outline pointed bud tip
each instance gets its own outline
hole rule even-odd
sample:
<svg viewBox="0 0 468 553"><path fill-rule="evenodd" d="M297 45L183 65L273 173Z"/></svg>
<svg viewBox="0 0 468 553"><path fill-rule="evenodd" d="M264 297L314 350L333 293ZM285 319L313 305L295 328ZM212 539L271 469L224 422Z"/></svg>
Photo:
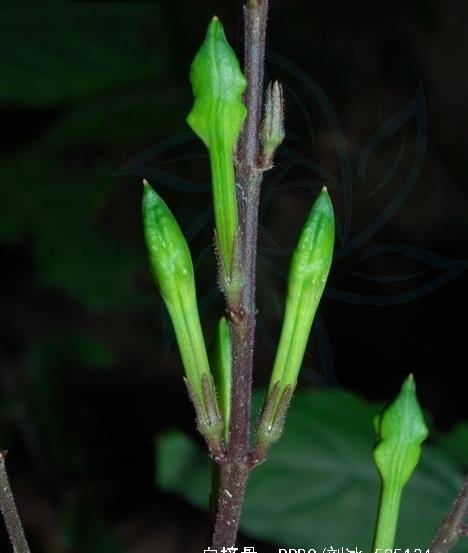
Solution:
<svg viewBox="0 0 468 553"><path fill-rule="evenodd" d="M412 393L415 393L416 389L416 385L415 380L413 373L410 373L403 383L402 390L405 390Z"/></svg>
<svg viewBox="0 0 468 553"><path fill-rule="evenodd" d="M213 17L210 22L208 28L208 35L211 34L218 36L222 34L223 36L224 34L224 28L218 16L213 16Z"/></svg>
<svg viewBox="0 0 468 553"><path fill-rule="evenodd" d="M162 199L159 195L154 189L151 185L148 180L144 179L143 180L143 196L146 201L150 201L153 204L158 201L162 201Z"/></svg>
<svg viewBox="0 0 468 553"><path fill-rule="evenodd" d="M331 198L329 194L327 186L323 186L320 191L315 201L312 209L321 212L325 213L329 213L330 217L334 218L334 214L333 205Z"/></svg>

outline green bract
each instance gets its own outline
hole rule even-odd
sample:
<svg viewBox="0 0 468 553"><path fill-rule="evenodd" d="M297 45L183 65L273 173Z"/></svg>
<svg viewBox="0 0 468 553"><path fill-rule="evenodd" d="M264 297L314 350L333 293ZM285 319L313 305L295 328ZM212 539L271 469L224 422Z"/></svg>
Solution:
<svg viewBox="0 0 468 553"><path fill-rule="evenodd" d="M178 224L167 205L155 191L145 181L142 210L145 237L149 253L149 257L153 275L171 317L187 377L195 401L204 404L203 375L211 378L207 354L198 312L192 260L188 245Z"/></svg>
<svg viewBox="0 0 468 553"><path fill-rule="evenodd" d="M231 404L232 372L231 330L228 321L223 317L219 321L214 342L210 350L210 361L217 390L218 390L220 408L223 418L225 434L224 439L227 444L229 435Z"/></svg>
<svg viewBox="0 0 468 553"><path fill-rule="evenodd" d="M383 413L377 420L376 424L378 437L378 443L374 452L374 458L382 479L382 493L374 549L393 549L402 490L418 464L421 452L421 446L428 434L428 430L416 396L416 388L413 376L411 374L404 383L400 393L396 399Z"/></svg>
<svg viewBox="0 0 468 553"><path fill-rule="evenodd" d="M195 103L187 119L190 126L208 148L210 157L217 238L225 275L229 279L231 275L234 241L238 223L235 177L233 158L234 152L246 115L246 109L241 98L248 84L240 68L236 55L228 43L221 22L215 17L209 25L206 37L192 64L191 75Z"/></svg>
<svg viewBox="0 0 468 553"><path fill-rule="evenodd" d="M269 393L279 383L278 394L280 398L284 389L288 386L294 389L302 362L313 320L324 289L332 261L335 229L333 208L327 191L324 187L313 205L300 237L292 259L289 275L284 319L280 341L270 382Z"/></svg>

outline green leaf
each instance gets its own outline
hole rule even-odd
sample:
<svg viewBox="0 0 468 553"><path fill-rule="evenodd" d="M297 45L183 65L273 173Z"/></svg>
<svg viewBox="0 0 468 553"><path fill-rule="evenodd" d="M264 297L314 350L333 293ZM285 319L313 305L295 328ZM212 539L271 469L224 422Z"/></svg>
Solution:
<svg viewBox="0 0 468 553"><path fill-rule="evenodd" d="M0 82L0 102L37 107L49 107L68 103L115 90L121 87L135 87L161 76L167 61L167 54L161 46L165 28L160 7L154 4L92 3L45 1L40 3L29 0L18 3L10 3L2 7L2 17L0 21L0 50L3 54L2 75Z"/></svg>
<svg viewBox="0 0 468 553"><path fill-rule="evenodd" d="M303 391L296 394L289 413L285 433L281 441L273 447L267 461L254 470L249 483L246 504L241 523L242 531L255 538L292 548L360 547L364 550L370 550L379 497L379 477L372 459L374 437L373 418L380 408L350 394L330 391ZM407 487L401 511L401 522L396 546L424 548L429 541L455 497L462 480L461 471L456 469L435 447L428 445L424 450L419 466ZM163 489L183 495L190 503L207 509L210 484L210 467L207 457L185 436L173 433L158 440L158 459L157 482ZM260 405L263 394L256 394L256 406ZM455 551L467 551L466 545L460 545Z"/></svg>

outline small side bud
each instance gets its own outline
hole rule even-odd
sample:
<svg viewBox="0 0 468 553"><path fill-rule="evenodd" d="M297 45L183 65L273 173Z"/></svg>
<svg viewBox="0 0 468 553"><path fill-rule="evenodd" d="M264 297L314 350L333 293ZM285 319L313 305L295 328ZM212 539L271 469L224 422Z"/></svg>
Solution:
<svg viewBox="0 0 468 553"><path fill-rule="evenodd" d="M269 83L266 94L264 114L261 132L261 139L263 148L262 153L262 161L265 169L272 168L273 162L274 154L283 141L285 136L284 119L284 97L282 85L277 81Z"/></svg>

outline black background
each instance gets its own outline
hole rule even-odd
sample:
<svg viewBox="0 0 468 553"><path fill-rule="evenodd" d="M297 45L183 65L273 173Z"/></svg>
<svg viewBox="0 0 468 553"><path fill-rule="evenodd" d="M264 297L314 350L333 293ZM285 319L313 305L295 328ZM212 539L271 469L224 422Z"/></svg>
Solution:
<svg viewBox="0 0 468 553"><path fill-rule="evenodd" d="M329 284L339 297L325 297L320 308L333 357L322 366L317 354L317 341L311 342L301 385L339 386L382 401L394 395L409 372L415 373L420 399L436 427L445 431L467 416L466 387L467 296L468 172L466 167L468 91L466 18L468 7L463 1L366 1L272 1L267 48L300 69L321 89L329 107L325 110L308 86L288 69L268 61L268 77L281 79L286 84L287 148L322 166L343 185L343 177L336 145L337 129L326 120L332 109L342 130L351 171L353 195L350 239L370 224L400 193L422 143L426 144L423 166L414 179L414 189L386 224L333 266ZM182 385L180 362L175 346L166 351L161 326L159 297L152 284L146 263L140 223L141 180L138 175L112 176L143 151L166 138L188 131L184 118L191 106L189 67L212 14L220 16L231 44L241 55L241 2L185 2L177 0L154 3L154 31L150 24L143 31L148 49L161 48L166 62L147 82L116 86L107 93L111 99L126 87L158 94L154 110L147 112L149 130L117 145L87 146L86 140L53 153L85 183L88 168L102 161L112 191L89 224L138 255L130 289L151 299L144 307L114 304L94 309L62 287L42 280L38 258L38 232L34 230L1 241L1 382L7 402L4 430L11 472L35 552L75 550L60 541L59 506L83 496L98 506L115 528L127 551L199 551L204 542L205 517L178 498L156 491L153 482L153 438L159 431L178 426L192 432L193 415ZM57 375L53 416L60 424L54 439L80 443L86 454L86 469L80 472L51 459L50 445L42 439L44 418L36 397L49 393L31 383L29 368L33 347L49 334L65 338L85 333L114 352L110 366L102 370L88 366L58 344L51 362ZM72 99L36 106L5 96L0 107L2 156L12 167L22 152L87 100ZM275 249L292 246L316 191L325 181L296 162L281 183L308 182L307 186L276 193L262 221L275 240ZM258 281L259 316L274 338L278 335L285 282L261 263ZM209 179L207 162L179 160L184 153L202 153L200 145L194 141L162 152L147 164L204 183ZM160 188L186 229L209 203L210 195ZM394 122L389 136L377 145L369 160L366 183L361 180L357 169L361 154L378 128L413 101L414 110L402 126ZM266 384L274 355L262 331L256 357L255 384ZM27 203L28 191L21 195L15 187L22 185L13 178L3 183L2 190L13 187L21 201L9 203L13 195L4 193L4 209L19 218ZM202 295L215 285L215 265L211 252L196 271ZM385 253L362 260L367 248L382 244L400 244L405 255ZM191 244L196 258L212 240L210 221ZM220 298L203 314L208 337L223 308ZM273 257L270 242L262 235L260 243L263 254L286 270L289 255ZM401 164L382 189L369 197L374 187L389 173L404 140ZM102 8L97 16L96 33L112 34L113 30ZM341 191L330 188L338 216L342 221L346 210ZM426 251L428 263L413 258L410 246ZM92 11L106 3L74 3ZM56 232L68 241L67 229L57 226ZM275 170L266 177L265 191L274 179ZM131 115L121 123L123 137ZM276 161L283 163L288 156L281 151ZM86 254L76 262L86 266ZM14 62L6 55L1 64ZM142 11L153 5L141 2ZM459 274L453 276L454 260ZM28 32L21 37L27 46Z"/></svg>

